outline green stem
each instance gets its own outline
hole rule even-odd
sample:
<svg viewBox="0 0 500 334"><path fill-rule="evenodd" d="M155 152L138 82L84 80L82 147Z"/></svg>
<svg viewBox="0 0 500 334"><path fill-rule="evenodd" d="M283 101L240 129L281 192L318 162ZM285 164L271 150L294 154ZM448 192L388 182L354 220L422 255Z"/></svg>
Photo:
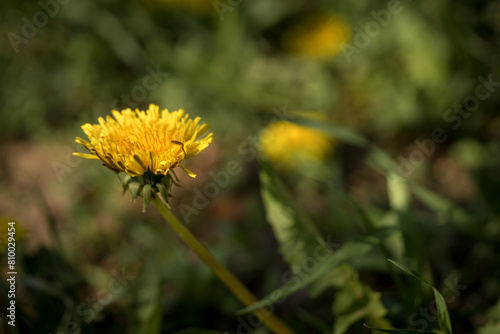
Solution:
<svg viewBox="0 0 500 334"><path fill-rule="evenodd" d="M220 279L244 305L249 306L256 302L257 298L236 278L218 261L176 217L158 196L155 196L150 200L181 239L185 241L191 248L213 271ZM259 309L254 312L269 329L279 334L294 334L278 317L263 309Z"/></svg>

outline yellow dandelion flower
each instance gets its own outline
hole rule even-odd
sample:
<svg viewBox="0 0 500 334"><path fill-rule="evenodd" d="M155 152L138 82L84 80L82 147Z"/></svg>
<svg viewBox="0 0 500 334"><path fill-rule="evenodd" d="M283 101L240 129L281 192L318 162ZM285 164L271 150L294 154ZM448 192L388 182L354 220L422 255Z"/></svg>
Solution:
<svg viewBox="0 0 500 334"><path fill-rule="evenodd" d="M333 57L341 51L341 45L349 40L351 36L351 30L343 20L337 17L327 17L324 15L315 15L305 19L288 29L283 36L283 45L286 50L292 53L308 57L312 59L327 59Z"/></svg>
<svg viewBox="0 0 500 334"><path fill-rule="evenodd" d="M333 149L334 143L327 135L317 130L286 121L276 121L264 130L260 139L261 147L265 156L274 162L279 166L291 169L295 168L299 162L319 162L325 159Z"/></svg>
<svg viewBox="0 0 500 334"><path fill-rule="evenodd" d="M77 137L76 142L84 146L91 154L76 152L72 154L88 159L101 160L105 166L117 173L124 172L128 174L122 181L124 191L129 190L134 201L140 195L143 199L143 212L151 200L158 192L168 201L170 186L173 181L169 171L176 167L180 167L191 177L197 176L182 165L180 161L198 154L212 142L213 134L209 133L205 138L198 138L209 129L209 123L199 124L200 118L190 119L188 114L181 110L170 112L166 109L162 110L156 105L150 105L148 111L126 109L121 111L113 110L114 119L108 115L105 121L101 116L98 120L99 124L85 124L81 127L88 137L89 141Z"/></svg>
<svg viewBox="0 0 500 334"><path fill-rule="evenodd" d="M122 171L133 177L142 175L148 172L158 175L166 175L172 168L180 167L192 177L197 176L179 163L183 160L199 153L211 143L213 138L212 132L202 139L197 139L208 130L209 124L199 124L200 118L190 119L188 114L181 110L170 112L166 109L162 110L156 105L150 105L148 111L126 109L121 111L113 110L114 119L108 115L105 121L101 116L98 120L99 124L83 124L82 129L89 138L89 142L79 137L75 141L84 146L91 154L80 153L76 152L72 154L85 158L100 160L110 169L116 172Z"/></svg>

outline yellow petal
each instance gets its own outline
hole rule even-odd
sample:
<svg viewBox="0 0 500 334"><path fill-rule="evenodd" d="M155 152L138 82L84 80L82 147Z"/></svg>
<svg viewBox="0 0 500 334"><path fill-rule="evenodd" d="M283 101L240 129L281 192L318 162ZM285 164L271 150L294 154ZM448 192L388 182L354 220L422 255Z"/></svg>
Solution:
<svg viewBox="0 0 500 334"><path fill-rule="evenodd" d="M100 160L99 157L96 156L92 154L88 154L84 153L74 152L73 155L81 157L87 159Z"/></svg>
<svg viewBox="0 0 500 334"><path fill-rule="evenodd" d="M197 175L190 171L185 167L183 165L179 165L179 167L181 167L190 177L195 178Z"/></svg>
<svg viewBox="0 0 500 334"><path fill-rule="evenodd" d="M197 136L200 136L208 130L210 126L211 125L207 123L203 123L205 124L202 124L199 128L197 132Z"/></svg>

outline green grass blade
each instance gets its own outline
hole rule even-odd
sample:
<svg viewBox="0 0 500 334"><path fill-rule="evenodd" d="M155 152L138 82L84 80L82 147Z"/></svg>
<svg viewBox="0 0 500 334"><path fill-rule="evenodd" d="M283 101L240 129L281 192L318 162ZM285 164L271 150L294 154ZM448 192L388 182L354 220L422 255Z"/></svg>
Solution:
<svg viewBox="0 0 500 334"><path fill-rule="evenodd" d="M390 259L387 260L400 269L406 272L415 278L432 287L433 287L433 284L425 277L419 273L408 267L402 264Z"/></svg>
<svg viewBox="0 0 500 334"><path fill-rule="evenodd" d="M440 328L444 334L452 334L451 322L450 319L445 300L441 293L435 288L429 280L419 273L404 265L393 260L388 259L392 264L409 274L415 278L428 285L433 289L435 299L438 313L438 320Z"/></svg>
<svg viewBox="0 0 500 334"><path fill-rule="evenodd" d="M436 302L438 313L438 320L441 330L446 334L452 334L452 330L450 317L447 309L446 302L444 298L440 292L435 288L433 288L433 290Z"/></svg>

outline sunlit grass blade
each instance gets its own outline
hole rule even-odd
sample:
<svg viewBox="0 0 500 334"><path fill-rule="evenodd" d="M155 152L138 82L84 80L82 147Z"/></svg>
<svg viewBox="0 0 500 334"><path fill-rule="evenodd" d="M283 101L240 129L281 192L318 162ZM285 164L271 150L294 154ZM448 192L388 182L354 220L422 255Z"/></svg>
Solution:
<svg viewBox="0 0 500 334"><path fill-rule="evenodd" d="M387 180L387 190L388 194L389 202L393 210L397 212L403 212L407 210L410 206L410 193L408 185L405 179L401 177L395 173L388 173Z"/></svg>
<svg viewBox="0 0 500 334"><path fill-rule="evenodd" d="M394 230L385 228L374 231L372 234L348 242L338 249L328 258L318 266L316 270L308 274L297 276L289 283L281 288L274 291L266 297L250 306L238 311L238 314L243 314L270 305L275 301L283 298L311 284L326 274L339 265L355 258L362 256L370 251L380 243L384 239L391 234Z"/></svg>
<svg viewBox="0 0 500 334"><path fill-rule="evenodd" d="M404 246L404 256L418 267L422 265L419 237L420 239L420 232L414 221L410 206L411 206L411 195L407 180L399 175L397 172L387 171L386 178L387 190L389 203L393 213L397 219L395 220L402 232L400 241ZM411 280L404 294L405 306L408 312L418 304L418 299L422 292L421 284L417 281Z"/></svg>
<svg viewBox="0 0 500 334"><path fill-rule="evenodd" d="M445 334L451 334L452 332L451 323L445 300L441 293L436 289L428 279L419 273L408 267L402 264L390 259L388 259L392 264L424 283L430 286L433 290L437 308L438 316L438 320L441 331Z"/></svg>

